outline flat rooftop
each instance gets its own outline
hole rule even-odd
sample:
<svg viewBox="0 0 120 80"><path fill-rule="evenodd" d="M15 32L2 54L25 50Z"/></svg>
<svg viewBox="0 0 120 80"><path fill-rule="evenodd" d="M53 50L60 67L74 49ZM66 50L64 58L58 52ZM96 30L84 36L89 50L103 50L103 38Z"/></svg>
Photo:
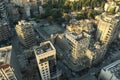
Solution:
<svg viewBox="0 0 120 80"><path fill-rule="evenodd" d="M84 38L90 37L90 35L85 32L80 32L82 33L72 31L71 32L67 32L65 33L74 39L78 41Z"/></svg>
<svg viewBox="0 0 120 80"><path fill-rule="evenodd" d="M120 20L116 17L118 17L120 13L115 13L117 14L110 15L106 13L104 13L98 16L96 16L96 19L100 19L108 23L116 23Z"/></svg>
<svg viewBox="0 0 120 80"><path fill-rule="evenodd" d="M50 42L46 43L42 43L42 45L35 47L34 50L36 53L36 54L40 54L51 51L52 49L53 51L53 48Z"/></svg>
<svg viewBox="0 0 120 80"><path fill-rule="evenodd" d="M118 60L109 65L103 68L104 71L108 71L112 73L111 74L115 75L119 80L120 78L120 60Z"/></svg>
<svg viewBox="0 0 120 80"><path fill-rule="evenodd" d="M8 46L0 48L0 66L5 64L9 64L10 62L11 54L12 46Z"/></svg>

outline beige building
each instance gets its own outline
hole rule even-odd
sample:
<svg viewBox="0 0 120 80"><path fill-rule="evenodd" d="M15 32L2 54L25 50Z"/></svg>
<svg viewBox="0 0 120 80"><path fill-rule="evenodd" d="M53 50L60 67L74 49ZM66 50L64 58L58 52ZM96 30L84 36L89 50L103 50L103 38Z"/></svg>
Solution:
<svg viewBox="0 0 120 80"><path fill-rule="evenodd" d="M106 53L107 49L107 48L106 44L102 44L101 42L96 42L91 48L87 50L85 54L86 54L86 56L88 59L90 63L90 66L94 64L96 64L101 61L104 57Z"/></svg>
<svg viewBox="0 0 120 80"><path fill-rule="evenodd" d="M84 32L79 33L79 30L77 34L77 32L70 31L72 32L67 31L69 32L66 32L57 36L55 39L54 44L58 46L62 51L59 53L62 53L63 57L65 60L66 65L72 70L75 71L79 71L86 67L85 64L86 66L86 62L85 60L86 58L84 57L85 53L89 46L90 45L91 35L90 35L87 33L83 31Z"/></svg>
<svg viewBox="0 0 120 80"><path fill-rule="evenodd" d="M18 36L22 44L26 47L30 47L36 44L35 37L36 39L35 34L33 28L35 25L36 27L36 23L28 22L24 20L21 21L19 21L17 26L16 24L16 28L15 28Z"/></svg>
<svg viewBox="0 0 120 80"><path fill-rule="evenodd" d="M39 70L42 80L50 80L54 77L52 76L55 76L56 70L56 50L50 41L48 41L40 43L40 46L36 46L34 47L34 51L36 58Z"/></svg>
<svg viewBox="0 0 120 80"><path fill-rule="evenodd" d="M15 77L14 71L10 65L9 64L5 64L5 65L0 66L0 80L17 80L16 75Z"/></svg>
<svg viewBox="0 0 120 80"><path fill-rule="evenodd" d="M112 14L109 12L114 11L114 13L118 12L119 11L119 7L115 1L111 0L112 1L108 1L107 4L106 2L104 8L105 12L110 13L108 14Z"/></svg>
<svg viewBox="0 0 120 80"><path fill-rule="evenodd" d="M119 22L119 18L116 17L119 17L119 13L117 14L110 15L106 13L104 13L98 16L96 16L97 22L98 20L97 34L97 40L99 40L106 44L109 44L111 42L117 37L120 24Z"/></svg>
<svg viewBox="0 0 120 80"><path fill-rule="evenodd" d="M7 47L0 48L0 80L17 80L16 76L15 75L14 70L11 65L11 52L12 46L5 46Z"/></svg>
<svg viewBox="0 0 120 80"><path fill-rule="evenodd" d="M107 44L111 43L115 38L116 40L117 34L118 36L118 31L120 28L119 27L120 25L119 20L120 22L119 18L120 14L119 11L119 7L116 2L112 0L113 1L108 0L107 4L106 2L104 8L105 12L100 15L96 16L96 20L98 21L97 34L97 40L99 40L106 44Z"/></svg>
<svg viewBox="0 0 120 80"><path fill-rule="evenodd" d="M38 13L39 11L39 4L40 0L11 0L12 3L18 6L24 7L22 8L24 13L26 16L24 16L24 17L28 16L28 18L31 13L35 15L35 13Z"/></svg>

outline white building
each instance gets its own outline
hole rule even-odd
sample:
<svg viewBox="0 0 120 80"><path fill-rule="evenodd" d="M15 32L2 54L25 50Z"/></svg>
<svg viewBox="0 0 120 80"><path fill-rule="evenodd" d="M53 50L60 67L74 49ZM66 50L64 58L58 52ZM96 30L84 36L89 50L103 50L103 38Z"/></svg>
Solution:
<svg viewBox="0 0 120 80"><path fill-rule="evenodd" d="M45 12L42 6L39 6L39 11L40 15L45 13Z"/></svg>
<svg viewBox="0 0 120 80"><path fill-rule="evenodd" d="M31 10L30 12L31 9L29 4L26 4L24 8L25 8L26 16L29 17L31 16Z"/></svg>
<svg viewBox="0 0 120 80"><path fill-rule="evenodd" d="M53 73L56 73L56 50L50 41L46 41L48 42L44 42L39 45L41 46L36 46L34 47L34 51L36 58L39 70L42 80L50 80L55 74Z"/></svg>
<svg viewBox="0 0 120 80"><path fill-rule="evenodd" d="M118 60L116 61L111 64L110 64L102 69L100 73L99 78L98 80L120 80L120 60Z"/></svg>

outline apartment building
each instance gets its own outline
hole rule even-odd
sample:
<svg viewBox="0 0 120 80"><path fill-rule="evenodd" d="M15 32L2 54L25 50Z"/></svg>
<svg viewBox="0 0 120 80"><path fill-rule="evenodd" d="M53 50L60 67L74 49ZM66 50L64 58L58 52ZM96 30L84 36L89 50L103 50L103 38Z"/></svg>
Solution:
<svg viewBox="0 0 120 80"><path fill-rule="evenodd" d="M15 28L20 41L25 47L31 47L36 44L35 37L36 39L35 34L33 28L35 25L36 27L35 23L24 21L26 20L23 20L19 21Z"/></svg>
<svg viewBox="0 0 120 80"><path fill-rule="evenodd" d="M120 60L118 60L102 68L100 73L99 78L98 80L120 80Z"/></svg>
<svg viewBox="0 0 120 80"><path fill-rule="evenodd" d="M6 40L12 36L11 30L9 25L6 21L2 20L0 20L0 41L2 41Z"/></svg>
<svg viewBox="0 0 120 80"><path fill-rule="evenodd" d="M13 67L11 65L11 52L12 46L5 46L7 47L0 48L0 80L17 80L16 75L15 75Z"/></svg>
<svg viewBox="0 0 120 80"><path fill-rule="evenodd" d="M116 38L118 34L120 23L119 18L116 17L119 17L119 14L110 15L106 13L104 13L98 16L96 16L97 21L98 20L97 34L96 38L97 36L97 40L99 40L104 43L107 44L111 43L115 38L116 40Z"/></svg>
<svg viewBox="0 0 120 80"><path fill-rule="evenodd" d="M53 79L53 78L56 74L57 73L56 64L56 50L50 41L48 41L40 43L40 46L35 46L34 48L34 52L36 57L37 63L39 69L40 75L42 79L43 80L49 80Z"/></svg>

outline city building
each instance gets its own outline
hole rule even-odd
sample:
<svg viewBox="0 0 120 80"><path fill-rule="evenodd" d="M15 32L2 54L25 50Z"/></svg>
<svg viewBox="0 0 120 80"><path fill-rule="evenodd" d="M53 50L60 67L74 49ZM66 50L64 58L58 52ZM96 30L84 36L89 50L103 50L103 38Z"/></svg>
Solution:
<svg viewBox="0 0 120 80"><path fill-rule="evenodd" d="M106 3L105 2L104 8L105 12L109 12L108 13L112 11L114 11L114 13L118 12L119 11L119 7L116 2L112 0L113 1L109 0L111 1L107 0L109 1Z"/></svg>
<svg viewBox="0 0 120 80"><path fill-rule="evenodd" d="M5 65L0 66L0 80L17 80L16 75L15 77L14 71L10 65L9 64L5 64Z"/></svg>
<svg viewBox="0 0 120 80"><path fill-rule="evenodd" d="M50 41L48 41L40 43L40 46L35 46L34 48L34 52L36 57L37 63L39 69L40 75L42 79L43 80L50 80L55 78L59 76L61 74L58 73L57 75L56 61L56 50Z"/></svg>
<svg viewBox="0 0 120 80"><path fill-rule="evenodd" d="M11 31L9 24L4 20L0 20L0 41L2 41L6 40L10 38L12 34Z"/></svg>
<svg viewBox="0 0 120 80"><path fill-rule="evenodd" d="M120 80L120 60L118 60L102 68L100 73L99 78L98 80Z"/></svg>
<svg viewBox="0 0 120 80"><path fill-rule="evenodd" d="M72 19L72 21L71 19L69 23L71 24L67 25L67 27L66 27L68 31L84 31L90 34L95 31L94 24L93 22L87 19L83 20L78 20Z"/></svg>
<svg viewBox="0 0 120 80"><path fill-rule="evenodd" d="M12 60L11 56L11 52L12 46L8 46L0 48L0 80L17 80L14 70L14 69L11 64L11 58Z"/></svg>
<svg viewBox="0 0 120 80"><path fill-rule="evenodd" d="M73 71L79 71L86 67L87 67L91 64L87 61L87 57L85 57L85 54L87 50L89 47L91 39L91 35L84 31L76 30L72 30L74 31L66 31L65 33L57 35L54 41L54 44L59 47L62 51L59 52L62 53L63 57L65 60L65 62L69 68Z"/></svg>
<svg viewBox="0 0 120 80"><path fill-rule="evenodd" d="M6 10L6 5L4 1L2 0L0 0L0 41L6 40L12 36L10 35L12 35L10 31L10 27L9 23L8 14Z"/></svg>
<svg viewBox="0 0 120 80"><path fill-rule="evenodd" d="M97 39L98 40L106 44L107 44L111 43L115 38L116 40L116 36L117 37L120 24L119 21L119 14L117 14L109 15L108 13L104 13L98 16L96 16L97 21L98 19L97 33L96 35Z"/></svg>
<svg viewBox="0 0 120 80"><path fill-rule="evenodd" d="M4 20L3 19L7 21L8 21L8 17L6 9L5 2L2 0L0 0L0 19Z"/></svg>
<svg viewBox="0 0 120 80"><path fill-rule="evenodd" d="M28 22L24 20L22 20L18 22L18 26L17 24L15 28L17 33L17 34L22 44L26 47L31 47L36 44L35 37L36 39L35 34L33 28L33 27L37 26L35 24L37 23L33 22L35 23L31 22Z"/></svg>
<svg viewBox="0 0 120 80"><path fill-rule="evenodd" d="M89 59L90 65L90 66L94 64L96 64L101 61L104 57L106 53L107 49L107 45L100 42L95 42L93 46L92 46L87 50L85 54L87 55L85 56Z"/></svg>
<svg viewBox="0 0 120 80"><path fill-rule="evenodd" d="M97 40L98 40L106 44L107 44L111 43L115 38L116 40L116 36L117 37L120 24L119 21L120 21L119 16L120 18L120 13L118 12L119 10L119 6L115 3L117 2L109 1L105 4L104 8L105 12L97 16L96 17L97 22L98 21L97 25L98 23L96 38L97 36Z"/></svg>
<svg viewBox="0 0 120 80"><path fill-rule="evenodd" d="M16 8L14 4L10 3L7 3L6 7L7 7L8 14L10 21L10 22L15 23L13 22L18 22L19 18L20 20L20 15L18 9L19 8Z"/></svg>

